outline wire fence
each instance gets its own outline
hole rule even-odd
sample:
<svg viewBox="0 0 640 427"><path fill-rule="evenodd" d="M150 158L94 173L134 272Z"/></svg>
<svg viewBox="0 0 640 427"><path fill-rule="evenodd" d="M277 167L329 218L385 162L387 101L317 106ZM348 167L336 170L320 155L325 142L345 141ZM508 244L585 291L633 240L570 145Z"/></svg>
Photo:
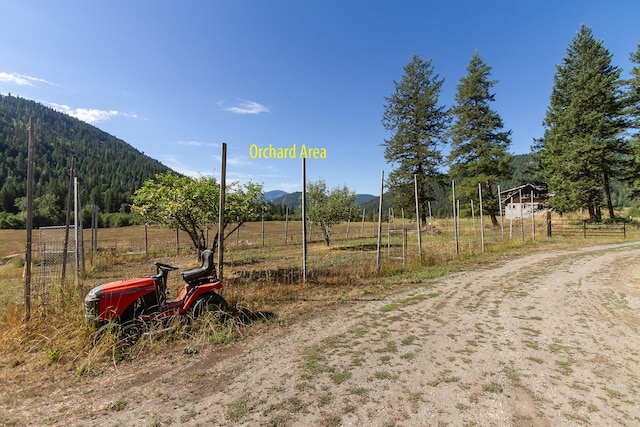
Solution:
<svg viewBox="0 0 640 427"><path fill-rule="evenodd" d="M312 280L355 280L375 274L381 269L390 269L411 265L435 265L444 264L460 256L480 253L498 245L509 247L544 238L585 238L604 237L626 239L631 227L623 221L612 223L592 223L588 221L567 219L544 212L525 218L499 218L496 225L487 218L436 218L419 229L414 221L407 219L392 219L382 222L378 238L378 223L369 221L344 223L333 226L328 245L318 226L307 226L306 278ZM86 264L89 269L108 265L118 258L154 259L192 254L195 261L197 254L190 239L184 232L153 227L132 226L118 229L101 229L90 233L90 241L84 242L85 254L76 256L72 230L67 250L66 266L63 262L64 241L60 228L40 229L37 251L33 258L36 265L33 294L46 303L57 291L62 295L65 288L62 278L63 268L67 271L66 282L78 279L78 263ZM303 263L302 226L301 221L271 221L245 224L225 239L225 280L240 280L254 282L298 283L302 280ZM214 230L207 234L208 241L213 241Z"/></svg>

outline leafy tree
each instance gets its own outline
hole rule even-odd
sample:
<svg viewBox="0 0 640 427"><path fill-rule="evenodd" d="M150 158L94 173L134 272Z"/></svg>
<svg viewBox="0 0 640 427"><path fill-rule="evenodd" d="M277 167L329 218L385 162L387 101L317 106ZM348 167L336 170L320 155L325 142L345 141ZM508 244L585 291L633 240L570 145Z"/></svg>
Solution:
<svg viewBox="0 0 640 427"><path fill-rule="evenodd" d="M320 226L326 246L330 246L330 238L333 224L334 225L348 220L352 211L355 211L356 207L355 202L356 198L356 194L350 191L346 186L338 187L328 190L325 181L320 181L307 184L307 215L308 219L312 224Z"/></svg>
<svg viewBox="0 0 640 427"><path fill-rule="evenodd" d="M444 106L437 105L443 81L434 71L431 60L425 62L418 55L414 55L410 63L404 66L404 74L399 82L394 81L395 91L390 97L385 97L386 103L382 122L385 129L394 135L384 143L384 155L387 162L397 166L389 175L387 183L397 203L404 207L412 207L414 199L414 175L418 176L418 202L421 212L422 222L426 223L427 202L434 200L437 189L442 183L444 175L441 171L443 161L441 150L445 143L445 131L450 120Z"/></svg>
<svg viewBox="0 0 640 427"><path fill-rule="evenodd" d="M220 187L215 178L203 177L196 179L168 172L156 175L155 180L147 180L142 187L135 192L132 210L143 218L147 223L159 225L170 228L179 228L187 233L198 251L203 251L207 246L206 231L218 222L218 214ZM259 219L264 209L262 186L251 183L242 186L235 182L227 186L225 201L225 217L230 219L223 228L233 221L235 225L223 238L227 237L246 222ZM219 236L216 232L211 248L215 250Z"/></svg>
<svg viewBox="0 0 640 427"><path fill-rule="evenodd" d="M62 224L64 221L63 212L56 207L58 203L56 199L55 195L49 193L38 197L35 197L33 201L33 227L37 228L38 227ZM23 219L26 218L27 197L21 197L16 199L15 203Z"/></svg>
<svg viewBox="0 0 640 427"><path fill-rule="evenodd" d="M483 207L489 215L494 226L497 226L498 198L494 187L500 180L505 179L511 174L511 156L508 152L511 131L503 131L503 120L489 105L496 99L490 88L497 82L489 79L491 67L484 62L476 51L467 67L467 75L461 79L457 87L456 104L450 112L455 117L455 121L449 132L452 148L449 158L451 163L450 172L451 178L458 182L457 191L461 198L474 199L478 193L478 184L483 190Z"/></svg>
<svg viewBox="0 0 640 427"><path fill-rule="evenodd" d="M601 204L605 200L611 217L615 217L611 196L611 180L622 176L629 147L622 137L626 124L623 113L620 78L621 70L611 65L612 56L601 41L594 40L590 27L582 25L567 50L567 55L556 69L550 103L544 120L545 132L543 137L534 144L542 176L553 196L549 202L562 211L588 208L591 219L598 217Z"/></svg>

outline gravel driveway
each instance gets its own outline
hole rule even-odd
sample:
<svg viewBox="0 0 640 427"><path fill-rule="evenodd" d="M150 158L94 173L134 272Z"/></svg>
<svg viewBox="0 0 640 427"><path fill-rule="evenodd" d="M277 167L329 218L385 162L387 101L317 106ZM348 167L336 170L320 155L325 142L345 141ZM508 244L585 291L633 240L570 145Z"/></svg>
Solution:
<svg viewBox="0 0 640 427"><path fill-rule="evenodd" d="M8 418L38 425L49 418L50 424L146 426L174 425L281 426L475 426L640 425L640 244L628 243L528 255L479 269L449 275L416 285L410 292L379 300L353 303L314 318L283 327L273 327L238 344L190 355L175 352L161 363L120 365L118 371L79 381L67 388L55 390L40 404L35 400L11 408Z"/></svg>

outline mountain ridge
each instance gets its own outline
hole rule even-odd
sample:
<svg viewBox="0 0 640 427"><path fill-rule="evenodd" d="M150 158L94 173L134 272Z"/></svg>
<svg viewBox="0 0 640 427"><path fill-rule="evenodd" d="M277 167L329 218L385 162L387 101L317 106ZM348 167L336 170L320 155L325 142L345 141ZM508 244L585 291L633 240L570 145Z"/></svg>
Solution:
<svg viewBox="0 0 640 427"><path fill-rule="evenodd" d="M126 142L94 126L34 101L10 95L0 95L0 213L16 214L20 211L15 201L26 196L26 182L28 151L29 118L34 117L34 202L39 199L53 218L34 218L35 226L41 226L45 222L60 223L60 214L65 212L70 168L72 164L79 183L80 200L83 205L96 204L101 212L120 212L127 209L132 195L146 180L171 169L141 152Z"/></svg>

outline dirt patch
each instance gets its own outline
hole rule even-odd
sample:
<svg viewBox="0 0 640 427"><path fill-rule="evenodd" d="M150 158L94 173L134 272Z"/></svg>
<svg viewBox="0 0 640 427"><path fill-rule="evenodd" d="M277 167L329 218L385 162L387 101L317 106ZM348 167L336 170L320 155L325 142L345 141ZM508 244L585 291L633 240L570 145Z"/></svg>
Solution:
<svg viewBox="0 0 640 427"><path fill-rule="evenodd" d="M412 291L381 300L355 303L287 327L275 327L236 344L193 354L177 351L145 360L146 364L128 363L94 378L86 377L59 386L42 385L47 392L2 396L0 423L16 425L229 425L405 426L426 425L530 426L640 424L640 407L637 402L640 387L640 245L623 244L529 255L476 271L466 271L416 285Z"/></svg>

